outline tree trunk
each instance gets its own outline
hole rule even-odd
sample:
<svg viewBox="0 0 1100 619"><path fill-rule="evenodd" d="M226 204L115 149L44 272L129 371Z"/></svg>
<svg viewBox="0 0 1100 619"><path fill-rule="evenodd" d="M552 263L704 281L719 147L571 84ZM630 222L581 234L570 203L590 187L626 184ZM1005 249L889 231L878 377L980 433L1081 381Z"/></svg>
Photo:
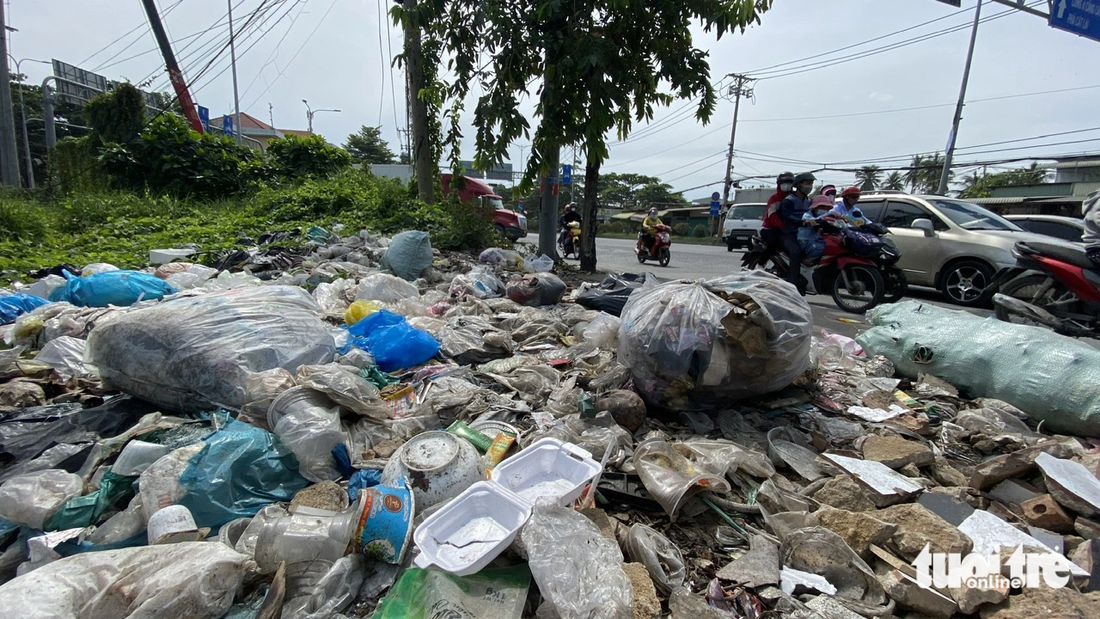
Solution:
<svg viewBox="0 0 1100 619"><path fill-rule="evenodd" d="M598 161L586 160L584 194L582 210L582 221L580 267L582 271L591 273L595 272L597 263L596 248L596 238L598 183L600 165Z"/></svg>

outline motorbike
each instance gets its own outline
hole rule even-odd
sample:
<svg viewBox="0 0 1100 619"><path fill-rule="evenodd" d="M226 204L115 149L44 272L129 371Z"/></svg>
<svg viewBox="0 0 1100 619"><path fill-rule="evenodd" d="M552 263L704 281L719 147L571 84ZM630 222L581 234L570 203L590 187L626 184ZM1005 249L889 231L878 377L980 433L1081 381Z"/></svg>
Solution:
<svg viewBox="0 0 1100 619"><path fill-rule="evenodd" d="M858 244L852 233L823 222L825 249L811 276L814 287L819 293L830 293L838 308L853 313L863 313L883 302L895 302L904 296L908 288L907 280L903 272L895 266L901 255L893 242L881 236L888 231L882 226L858 232ZM783 253L769 251L758 235L752 238L750 250L742 257L742 268L749 269L763 268L785 280L789 268L788 257Z"/></svg>
<svg viewBox="0 0 1100 619"><path fill-rule="evenodd" d="M1044 326L1071 337L1096 337L1100 332L1100 270L1088 259L1084 248L1076 245L1026 241L1015 243L1013 254L1017 261L1016 265L1001 272L992 284L998 292L993 296L995 318L1007 322Z"/></svg>
<svg viewBox="0 0 1100 619"><path fill-rule="evenodd" d="M668 225L660 224L655 227L654 240L648 248L646 248L642 239L645 233L639 231L639 246L636 251L638 261L643 264L648 260L656 260L663 267L668 265L670 260L670 249L671 241L670 239L671 229Z"/></svg>
<svg viewBox="0 0 1100 619"><path fill-rule="evenodd" d="M571 257L579 259L581 243L581 226L579 222L569 222L566 226L566 231L562 240L559 240L559 246L563 258Z"/></svg>

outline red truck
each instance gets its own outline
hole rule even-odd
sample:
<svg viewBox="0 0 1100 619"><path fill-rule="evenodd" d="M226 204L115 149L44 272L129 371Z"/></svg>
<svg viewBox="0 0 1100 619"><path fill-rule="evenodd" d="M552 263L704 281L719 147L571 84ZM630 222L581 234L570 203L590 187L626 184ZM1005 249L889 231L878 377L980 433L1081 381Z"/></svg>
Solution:
<svg viewBox="0 0 1100 619"><path fill-rule="evenodd" d="M527 218L521 213L505 208L502 197L495 194L492 188L487 184L478 179L466 177L463 188L456 191L461 201L479 201L482 205L493 209L493 224L495 229L510 240L514 241L527 236ZM441 184L445 195L452 193L450 182L453 174L441 174Z"/></svg>

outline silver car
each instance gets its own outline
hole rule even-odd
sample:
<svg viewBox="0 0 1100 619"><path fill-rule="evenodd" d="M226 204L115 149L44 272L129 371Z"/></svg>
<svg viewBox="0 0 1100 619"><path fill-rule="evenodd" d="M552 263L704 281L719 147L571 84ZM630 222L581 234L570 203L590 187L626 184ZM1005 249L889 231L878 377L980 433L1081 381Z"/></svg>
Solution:
<svg viewBox="0 0 1100 619"><path fill-rule="evenodd" d="M1023 240L1051 242L1051 238L1028 232L1002 217L978 205L957 199L931 195L914 195L884 192L865 194L858 205L866 217L889 228L892 239L902 254L898 265L905 273L911 285L936 287L953 303L966 306L975 306L987 303L992 294L990 285L999 271L1017 263L1011 252L1015 242Z"/></svg>

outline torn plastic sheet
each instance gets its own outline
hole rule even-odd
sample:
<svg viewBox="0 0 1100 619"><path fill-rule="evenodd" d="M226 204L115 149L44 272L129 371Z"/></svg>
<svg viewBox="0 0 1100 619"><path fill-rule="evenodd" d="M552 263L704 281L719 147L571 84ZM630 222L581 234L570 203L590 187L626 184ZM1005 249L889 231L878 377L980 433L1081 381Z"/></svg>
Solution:
<svg viewBox="0 0 1100 619"><path fill-rule="evenodd" d="M675 522L680 510L688 499L701 492L708 491L727 494L730 490L729 484L722 476L714 474L694 465L682 455L676 452L670 444L662 440L649 440L638 446L634 455L633 464L646 489L669 515L671 520Z"/></svg>

